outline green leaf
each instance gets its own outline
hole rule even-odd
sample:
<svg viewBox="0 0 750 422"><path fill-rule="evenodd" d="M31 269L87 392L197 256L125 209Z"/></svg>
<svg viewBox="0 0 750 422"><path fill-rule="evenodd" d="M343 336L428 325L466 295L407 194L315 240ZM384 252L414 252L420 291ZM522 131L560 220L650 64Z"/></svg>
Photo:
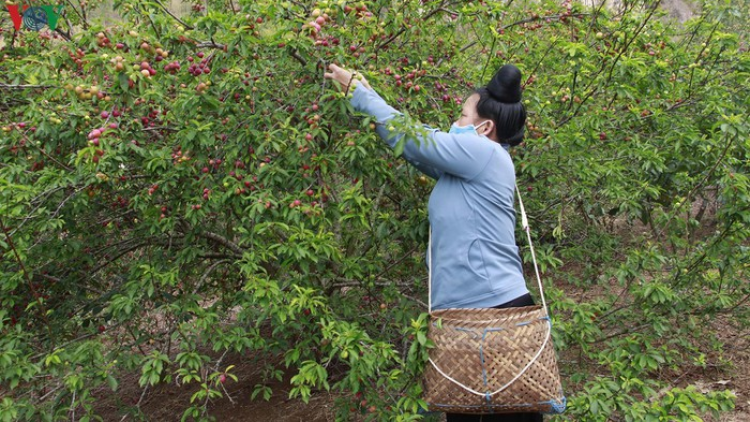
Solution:
<svg viewBox="0 0 750 422"><path fill-rule="evenodd" d="M107 375L107 382L112 391L117 391L118 386L118 382L113 376L109 375Z"/></svg>
<svg viewBox="0 0 750 422"><path fill-rule="evenodd" d="M127 74L123 72L118 73L118 78L120 89L127 92L129 89L129 79Z"/></svg>

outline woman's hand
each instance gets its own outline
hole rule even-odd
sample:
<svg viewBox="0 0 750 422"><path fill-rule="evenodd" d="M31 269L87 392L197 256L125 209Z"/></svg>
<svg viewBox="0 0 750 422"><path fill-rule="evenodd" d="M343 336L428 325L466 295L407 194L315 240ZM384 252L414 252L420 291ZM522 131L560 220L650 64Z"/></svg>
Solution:
<svg viewBox="0 0 750 422"><path fill-rule="evenodd" d="M356 87L356 83L363 83L368 89L372 89L366 79L355 71L350 71L333 64L329 64L329 72L324 72L324 77L336 81L345 92Z"/></svg>

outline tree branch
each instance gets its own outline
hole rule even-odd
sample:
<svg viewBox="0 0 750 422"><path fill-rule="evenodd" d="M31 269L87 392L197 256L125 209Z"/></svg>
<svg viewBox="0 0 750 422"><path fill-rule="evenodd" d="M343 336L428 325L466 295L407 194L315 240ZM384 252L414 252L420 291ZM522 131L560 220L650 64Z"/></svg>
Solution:
<svg viewBox="0 0 750 422"><path fill-rule="evenodd" d="M206 238L226 247L237 254L241 257L244 251L235 243L218 234L209 231L205 231L199 234L199 236Z"/></svg>
<svg viewBox="0 0 750 422"><path fill-rule="evenodd" d="M294 49L290 51L291 58L292 57L298 61L304 66L307 64L307 60L301 56L297 50L295 49Z"/></svg>
<svg viewBox="0 0 750 422"><path fill-rule="evenodd" d="M217 42L211 41L205 41L203 42L198 42L196 45L197 48L214 48L224 50L226 47L226 45L215 43Z"/></svg>

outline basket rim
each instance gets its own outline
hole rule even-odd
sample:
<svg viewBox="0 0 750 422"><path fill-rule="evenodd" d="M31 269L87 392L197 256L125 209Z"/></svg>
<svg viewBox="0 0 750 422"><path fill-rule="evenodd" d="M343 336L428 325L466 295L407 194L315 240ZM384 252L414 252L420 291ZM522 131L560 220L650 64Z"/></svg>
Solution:
<svg viewBox="0 0 750 422"><path fill-rule="evenodd" d="M530 305L530 306L506 308L450 308L435 310L430 313L430 319L439 319L443 321L467 321L476 323L481 322L490 322L506 318L510 315L518 315L516 316L531 315L541 312L539 319L550 319L549 313L540 305ZM481 313L489 318L479 319L471 319L471 314Z"/></svg>

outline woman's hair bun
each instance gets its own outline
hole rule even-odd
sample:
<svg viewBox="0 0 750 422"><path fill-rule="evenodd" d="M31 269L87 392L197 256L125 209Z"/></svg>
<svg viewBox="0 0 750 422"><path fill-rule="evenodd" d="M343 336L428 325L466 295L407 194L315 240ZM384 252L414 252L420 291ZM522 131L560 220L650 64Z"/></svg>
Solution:
<svg viewBox="0 0 750 422"><path fill-rule="evenodd" d="M496 73L487 86L487 90L493 98L502 103L517 103L521 101L521 93L522 95L521 83L522 73L515 65L508 64L501 67Z"/></svg>

